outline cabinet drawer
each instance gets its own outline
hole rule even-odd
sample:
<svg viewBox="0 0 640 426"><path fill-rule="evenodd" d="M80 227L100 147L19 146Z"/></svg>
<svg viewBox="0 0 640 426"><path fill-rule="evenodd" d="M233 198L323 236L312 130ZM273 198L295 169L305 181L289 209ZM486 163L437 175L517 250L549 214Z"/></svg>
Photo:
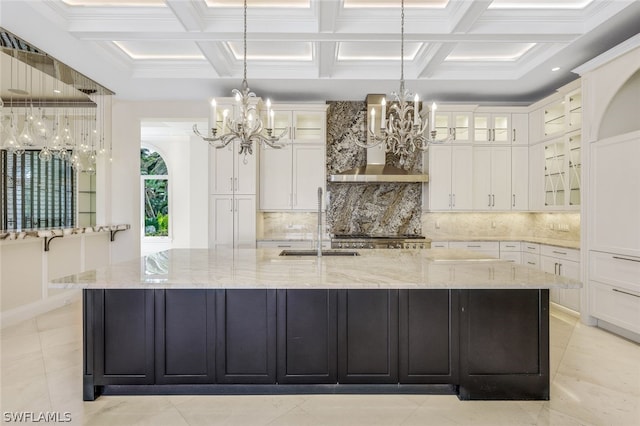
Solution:
<svg viewBox="0 0 640 426"><path fill-rule="evenodd" d="M580 251L578 250L565 248L556 246L546 245L541 245L541 254L544 256L554 257L560 259L568 260L578 262L580 261Z"/></svg>
<svg viewBox="0 0 640 426"><path fill-rule="evenodd" d="M470 250L487 252L492 251L499 252L500 246L499 242L485 241L457 241L453 242L449 242L449 248L462 249L466 249Z"/></svg>
<svg viewBox="0 0 640 426"><path fill-rule="evenodd" d="M526 266L532 267L538 269L540 269L540 257L538 254L534 254L526 252L525 252L523 253L522 254L522 264Z"/></svg>
<svg viewBox="0 0 640 426"><path fill-rule="evenodd" d="M501 250L500 255L500 259L505 260L511 261L517 264L521 264L522 260L522 253L518 251L519 252L511 251L506 251L506 252Z"/></svg>
<svg viewBox="0 0 640 426"><path fill-rule="evenodd" d="M640 292L640 258L631 256L621 255L595 251L590 251L589 258L590 278L605 283L622 287L639 292Z"/></svg>
<svg viewBox="0 0 640 426"><path fill-rule="evenodd" d="M499 243L500 247L500 252L519 252L522 250L521 247L521 242L503 241Z"/></svg>
<svg viewBox="0 0 640 426"><path fill-rule="evenodd" d="M446 242L432 242L431 244L431 248L449 248L449 243L445 241Z"/></svg>
<svg viewBox="0 0 640 426"><path fill-rule="evenodd" d="M290 241L284 240L266 240L262 241L257 241L257 248L299 248L312 248L314 242L311 240L294 240Z"/></svg>
<svg viewBox="0 0 640 426"><path fill-rule="evenodd" d="M536 243L524 242L522 242L522 251L526 253L532 253L539 254L540 252L540 244Z"/></svg>
<svg viewBox="0 0 640 426"><path fill-rule="evenodd" d="M590 311L593 316L637 333L640 333L640 292L634 292L621 289L601 283L592 281L590 284Z"/></svg>

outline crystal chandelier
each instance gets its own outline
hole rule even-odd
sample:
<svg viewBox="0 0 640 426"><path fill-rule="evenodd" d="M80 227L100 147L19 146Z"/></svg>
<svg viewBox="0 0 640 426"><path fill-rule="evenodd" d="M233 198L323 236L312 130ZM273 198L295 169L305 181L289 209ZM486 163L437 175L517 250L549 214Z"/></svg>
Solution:
<svg viewBox="0 0 640 426"><path fill-rule="evenodd" d="M368 130L371 142L363 143L356 139L356 144L365 148L371 148L384 143L386 152L390 152L400 157L400 165L405 166L407 156L418 150L426 151L431 143L443 143L452 140L451 134L443 139L436 139L437 132L434 127L436 104L432 103L430 119L420 117L419 108L420 102L417 93L414 98L405 88L404 73L404 0L401 0L401 52L400 56L401 64L400 91L392 93L393 100L389 108L388 120L386 111L387 107L385 98L382 99L381 122L379 132L375 130L375 109L371 109L371 124ZM425 135L428 126L429 134Z"/></svg>
<svg viewBox="0 0 640 426"><path fill-rule="evenodd" d="M193 132L214 147L219 149L225 147L233 141L239 141L240 145L239 154L244 154L246 163L246 154L253 154L253 142L265 144L273 148L281 148L285 145L278 141L288 132L287 128L278 136L272 136L274 116L269 100L267 100L267 127L265 129L258 113L255 100L256 96L249 88L247 81L247 1L244 0L244 9L243 48L244 53L243 60L243 78L241 90L233 89L232 93L236 103L236 112L229 115L224 110L221 135L217 135L217 129L216 102L212 99L212 125L208 136L201 135L194 123ZM263 128L267 134L262 134Z"/></svg>

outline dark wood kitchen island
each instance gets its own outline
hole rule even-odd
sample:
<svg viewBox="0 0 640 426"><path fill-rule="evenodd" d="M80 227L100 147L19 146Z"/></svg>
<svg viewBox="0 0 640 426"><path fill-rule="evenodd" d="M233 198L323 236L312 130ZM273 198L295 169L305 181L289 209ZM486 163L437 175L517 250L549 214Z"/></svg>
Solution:
<svg viewBox="0 0 640 426"><path fill-rule="evenodd" d="M173 250L55 280L50 287L83 288L84 362L83 400L93 400L101 394L254 394L337 393L431 393L456 394L461 399L549 399L549 288L580 288L579 282L504 261L484 259L476 253L457 250L362 250L359 256L281 257L278 250L263 249Z"/></svg>

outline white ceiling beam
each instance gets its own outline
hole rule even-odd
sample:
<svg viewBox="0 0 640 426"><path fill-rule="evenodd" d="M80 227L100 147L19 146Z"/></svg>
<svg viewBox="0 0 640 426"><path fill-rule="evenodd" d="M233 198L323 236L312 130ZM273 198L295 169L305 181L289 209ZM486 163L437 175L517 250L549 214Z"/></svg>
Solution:
<svg viewBox="0 0 640 426"><path fill-rule="evenodd" d="M203 18L204 14L201 1L196 4L193 0L185 1L187 0L165 0L166 5L168 6L187 32L202 31L205 27L205 23Z"/></svg>
<svg viewBox="0 0 640 426"><path fill-rule="evenodd" d="M229 50L225 49L221 43L214 43L198 42L197 45L204 55L217 75L211 75L211 77L229 77L233 75L233 72L235 59Z"/></svg>
<svg viewBox="0 0 640 426"><path fill-rule="evenodd" d="M451 20L452 28L452 32L457 33L466 33L470 31L474 25L482 16L492 2L491 0L478 0L474 1L467 1L461 2L459 7Z"/></svg>
<svg viewBox="0 0 640 426"><path fill-rule="evenodd" d="M318 72L319 78L328 78L332 77L335 63L336 56L336 52L337 44L334 42L321 42L317 44Z"/></svg>
<svg viewBox="0 0 640 426"><path fill-rule="evenodd" d="M228 41L239 40L243 37L241 32L205 32L183 33L161 32L109 32L102 31L98 32L71 32L74 36L82 40L105 41L119 40L124 41L162 41L166 40L201 41ZM510 34L506 36L502 34L441 34L419 33L405 33L405 41L430 42L436 43L457 42L502 42L506 40L513 42L567 43L572 41L581 34L574 33L568 34ZM268 33L248 33L246 39L256 41L298 41L321 42L359 41L398 41L398 34L380 33L298 33L270 32Z"/></svg>
<svg viewBox="0 0 640 426"><path fill-rule="evenodd" d="M433 54L425 67L418 74L418 78L431 78L439 66L444 62L447 56L452 52L455 47L455 43L444 43L436 47L434 46Z"/></svg>
<svg viewBox="0 0 640 426"><path fill-rule="evenodd" d="M318 27L318 31L322 33L333 33L336 29L336 19L339 13L340 9L340 1L328 1L316 0L317 7Z"/></svg>

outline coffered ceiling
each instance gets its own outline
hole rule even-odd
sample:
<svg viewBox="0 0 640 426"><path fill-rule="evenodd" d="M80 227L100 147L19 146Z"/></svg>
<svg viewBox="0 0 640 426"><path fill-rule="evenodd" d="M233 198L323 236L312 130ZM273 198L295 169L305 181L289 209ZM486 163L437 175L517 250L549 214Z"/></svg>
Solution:
<svg viewBox="0 0 640 426"><path fill-rule="evenodd" d="M636 34L640 27L640 1L626 0L405 0L405 23L404 70L407 88L427 101L523 104L530 104L577 77L570 70ZM229 96L232 88L239 87L242 77L242 0L0 0L0 25L6 29L106 87L125 99L206 99L212 96ZM389 93L398 89L400 74L400 0L248 0L248 82L258 95L279 101L364 100L368 93Z"/></svg>

